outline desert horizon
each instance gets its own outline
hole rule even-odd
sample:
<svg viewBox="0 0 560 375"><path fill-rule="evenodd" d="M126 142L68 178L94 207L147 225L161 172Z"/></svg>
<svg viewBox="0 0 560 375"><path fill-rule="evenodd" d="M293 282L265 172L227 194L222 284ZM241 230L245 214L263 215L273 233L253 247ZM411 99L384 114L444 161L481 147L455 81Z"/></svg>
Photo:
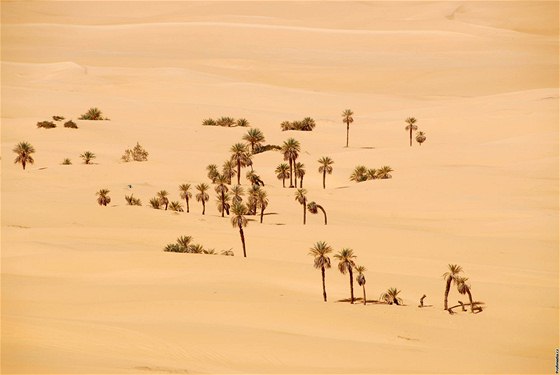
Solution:
<svg viewBox="0 0 560 375"><path fill-rule="evenodd" d="M559 344L559 149L559 5L557 1L444 2L176 2L2 1L1 202L1 374L286 373L509 373L553 373Z"/></svg>

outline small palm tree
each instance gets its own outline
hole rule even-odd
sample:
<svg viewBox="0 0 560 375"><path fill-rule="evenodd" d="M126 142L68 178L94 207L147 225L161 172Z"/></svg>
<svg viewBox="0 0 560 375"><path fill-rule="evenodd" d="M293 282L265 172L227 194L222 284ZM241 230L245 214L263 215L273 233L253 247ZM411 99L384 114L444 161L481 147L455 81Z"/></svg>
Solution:
<svg viewBox="0 0 560 375"><path fill-rule="evenodd" d="M313 214L317 214L319 209L323 212L325 225L327 225L327 216L326 212L322 206L317 204L313 201L307 204L307 206L308 210Z"/></svg>
<svg viewBox="0 0 560 375"><path fill-rule="evenodd" d="M160 206L163 205L165 205L165 210L169 209L168 208L169 200L167 197L168 197L168 192L164 190L161 190L161 191L157 193L157 198L158 198L160 202Z"/></svg>
<svg viewBox="0 0 560 375"><path fill-rule="evenodd" d="M111 202L111 198L107 195L110 191L106 189L101 189L95 194L98 196L97 201L99 205L106 206Z"/></svg>
<svg viewBox="0 0 560 375"><path fill-rule="evenodd" d="M13 151L17 156L14 161L15 164L21 163L24 171L27 164L34 164L34 160L31 155L36 152L34 148L30 143L26 142L20 142L14 147Z"/></svg>
<svg viewBox="0 0 560 375"><path fill-rule="evenodd" d="M332 248L325 242L321 241L315 244L310 250L309 255L314 256L314 267L317 269L321 269L322 281L323 294L324 302L327 302L327 298L325 278L325 270L331 267L331 263L328 254L332 252Z"/></svg>
<svg viewBox="0 0 560 375"><path fill-rule="evenodd" d="M190 191L191 185L189 184L181 184L179 187L180 192L180 196L181 198L186 200L186 205L187 213L189 213L189 199L192 198L192 194Z"/></svg>
<svg viewBox="0 0 560 375"><path fill-rule="evenodd" d="M194 188L200 192L196 194L196 200L200 202L202 202L203 208L202 215L206 214L205 213L205 203L209 200L209 196L207 193L209 187L206 183L201 183Z"/></svg>
<svg viewBox="0 0 560 375"><path fill-rule="evenodd" d="M456 281L458 292L463 295L466 294L468 295L471 309L471 313L474 313L474 308L472 296L470 286L467 282L468 278L458 276L457 278L456 276Z"/></svg>
<svg viewBox="0 0 560 375"><path fill-rule="evenodd" d="M203 245L197 244L193 244L189 246L189 252L195 254L200 254L204 253L205 249L204 249Z"/></svg>
<svg viewBox="0 0 560 375"><path fill-rule="evenodd" d="M224 127L231 127L235 125L236 123L234 118L228 117L227 116L225 117L223 116L216 120L216 125Z"/></svg>
<svg viewBox="0 0 560 375"><path fill-rule="evenodd" d="M389 173L395 171L389 166L384 166L377 170L377 174L376 175L378 179L388 179L392 178L392 175Z"/></svg>
<svg viewBox="0 0 560 375"><path fill-rule="evenodd" d="M356 266L355 268L358 273L356 276L356 280L358 284L358 285L362 286L363 290L363 300L365 306L367 302L366 295L366 288L365 290L366 279L364 273L367 269L363 266Z"/></svg>
<svg viewBox="0 0 560 375"><path fill-rule="evenodd" d="M93 153L89 151L87 151L82 154L79 156L83 159L85 164L90 164L90 161L96 158L96 155Z"/></svg>
<svg viewBox="0 0 560 375"><path fill-rule="evenodd" d="M252 128L247 131L247 133L241 138L245 141L251 146L251 153L253 153L255 148L256 147L260 147L261 145L265 140L264 134L263 134L261 130L254 128Z"/></svg>
<svg viewBox="0 0 560 375"><path fill-rule="evenodd" d="M290 138L284 142L281 151L284 156L284 160L289 161L290 171L290 188L294 188L293 179L293 166L295 163L295 161L298 157L301 150L300 143L293 138Z"/></svg>
<svg viewBox="0 0 560 375"><path fill-rule="evenodd" d="M306 117L301 121L300 126L300 130L305 131L312 131L316 125L315 121L313 118L309 117Z"/></svg>
<svg viewBox="0 0 560 375"><path fill-rule="evenodd" d="M246 257L246 249L245 238L243 228L247 226L248 222L245 216L247 213L247 209L245 205L239 203L233 204L232 211L233 215L231 218L231 223L234 228L238 227L239 229L241 239L243 248L244 257Z"/></svg>
<svg viewBox="0 0 560 375"><path fill-rule="evenodd" d="M72 165L72 163L70 159L69 158L65 158L62 163L62 165Z"/></svg>
<svg viewBox="0 0 560 375"><path fill-rule="evenodd" d="M184 253L185 252L189 252L188 250L193 238L190 236L179 236L176 241L178 245L185 249Z"/></svg>
<svg viewBox="0 0 560 375"><path fill-rule="evenodd" d="M276 168L275 173L277 174L277 178L283 182L283 186L285 189L285 182L286 178L290 177L290 168L287 163L282 163Z"/></svg>
<svg viewBox="0 0 560 375"><path fill-rule="evenodd" d="M303 179L305 175L306 171L305 170L305 165L302 163L298 162L295 164L295 168L294 171L296 178L300 178L300 188L304 187L303 186ZM296 188L297 186L297 181L296 183Z"/></svg>
<svg viewBox="0 0 560 375"><path fill-rule="evenodd" d="M318 172L323 174L323 187L325 190L326 186L326 174L332 174L333 170L332 164L334 164L334 161L329 157L323 157L318 160L320 166L318 170Z"/></svg>
<svg viewBox="0 0 560 375"><path fill-rule="evenodd" d="M161 207L161 200L156 197L155 197L151 199L150 200L149 202L151 207L155 209L160 209Z"/></svg>
<svg viewBox="0 0 560 375"><path fill-rule="evenodd" d="M398 295L401 291L396 288L389 288L387 291L381 294L380 299L384 301L390 305L394 304L398 305L402 305L403 301Z"/></svg>
<svg viewBox="0 0 560 375"><path fill-rule="evenodd" d="M223 163L222 168L222 173L227 179L227 184L231 184L232 179L236 174L236 169L235 171L236 166L235 163L230 160L227 160Z"/></svg>
<svg viewBox="0 0 560 375"><path fill-rule="evenodd" d="M418 131L415 138L418 143L419 143L420 147L422 143L425 142L426 138L425 133L421 131Z"/></svg>
<svg viewBox="0 0 560 375"><path fill-rule="evenodd" d="M101 110L95 107L91 108L84 114L79 117L80 120L103 120L106 118L103 118Z"/></svg>
<svg viewBox="0 0 560 375"><path fill-rule="evenodd" d="M141 206L141 200L138 198L133 197L133 194L132 194L129 196L125 195L125 199L128 205L137 206Z"/></svg>
<svg viewBox="0 0 560 375"><path fill-rule="evenodd" d="M293 130L292 124L288 121L283 121L281 124L281 129L282 131Z"/></svg>
<svg viewBox="0 0 560 375"><path fill-rule="evenodd" d="M353 172L350 177L350 181L361 182L366 181L368 177L367 176L368 169L364 166L362 165L358 165L360 166L356 166Z"/></svg>
<svg viewBox="0 0 560 375"><path fill-rule="evenodd" d="M260 213L260 222L262 225L263 221L264 212L267 207L269 203L269 202L266 191L262 189L260 189L256 197L256 204L257 208L261 210Z"/></svg>
<svg viewBox="0 0 560 375"><path fill-rule="evenodd" d="M211 181L212 183L216 183L216 180L219 175L219 173L216 165L215 164L211 164L206 167L207 172L207 176Z"/></svg>
<svg viewBox="0 0 560 375"><path fill-rule="evenodd" d="M347 136L346 147L348 147L349 141L349 129L350 123L352 123L354 121L352 116L354 114L352 110L348 109L347 109L343 111L342 115L343 119L343 123L346 123L347 127Z"/></svg>
<svg viewBox="0 0 560 375"><path fill-rule="evenodd" d="M452 283L456 285L460 273L463 271L461 266L454 264L448 264L448 271L443 274L442 276L445 281L445 286L446 284L444 295L444 310L448 310L448 296L450 289Z"/></svg>
<svg viewBox="0 0 560 375"><path fill-rule="evenodd" d="M224 218L224 212L228 212L229 216L229 196L227 193L229 189L226 185L227 183L227 177L223 175L218 175L216 179L217 184L215 188L216 193L218 193L218 198L219 206L218 208Z"/></svg>
<svg viewBox="0 0 560 375"><path fill-rule="evenodd" d="M412 148L412 137L413 131L415 131L419 128L414 124L418 121L413 117L409 117L404 121L408 124L407 125L405 128L406 131L409 131L410 137L410 145Z"/></svg>
<svg viewBox="0 0 560 375"><path fill-rule="evenodd" d="M169 208L171 211L178 212L182 212L184 211L180 202L176 201L173 201L169 203Z"/></svg>
<svg viewBox="0 0 560 375"><path fill-rule="evenodd" d="M232 200L233 204L242 202L242 198L244 194L244 191L242 186L240 185L237 185L233 186L231 191L233 195Z"/></svg>
<svg viewBox="0 0 560 375"><path fill-rule="evenodd" d="M352 249L344 248L339 253L334 255L335 259L339 260L338 267L339 271L343 274L349 273L350 281L351 300L351 304L355 303L354 302L353 283L353 270L355 266L354 260L356 257L354 254Z"/></svg>
<svg viewBox="0 0 560 375"><path fill-rule="evenodd" d="M303 223L305 226L306 222L306 207L307 197L306 199L307 190L300 188L301 189L297 189L295 196L295 200L299 202L303 207Z"/></svg>
<svg viewBox="0 0 560 375"><path fill-rule="evenodd" d="M250 215L256 215L257 207L257 201L260 190L260 186L256 185L252 185L250 189L248 191L248 196L246 208L247 208L247 214Z"/></svg>
<svg viewBox="0 0 560 375"><path fill-rule="evenodd" d="M231 147L230 151L232 154L231 159L237 166L237 184L240 185L241 167L244 167L248 165L250 161L250 156L248 152L247 146L242 143L236 143Z"/></svg>
<svg viewBox="0 0 560 375"><path fill-rule="evenodd" d="M215 120L211 119L213 118L207 118L209 119L205 119L202 121L202 125L205 126L213 126L217 125Z"/></svg>
<svg viewBox="0 0 560 375"><path fill-rule="evenodd" d="M366 173L367 180L371 180L379 178L378 177L378 170L374 169L368 169Z"/></svg>
<svg viewBox="0 0 560 375"><path fill-rule="evenodd" d="M241 127L247 127L249 126L249 122L248 120L244 118L241 118L236 121L236 126Z"/></svg>

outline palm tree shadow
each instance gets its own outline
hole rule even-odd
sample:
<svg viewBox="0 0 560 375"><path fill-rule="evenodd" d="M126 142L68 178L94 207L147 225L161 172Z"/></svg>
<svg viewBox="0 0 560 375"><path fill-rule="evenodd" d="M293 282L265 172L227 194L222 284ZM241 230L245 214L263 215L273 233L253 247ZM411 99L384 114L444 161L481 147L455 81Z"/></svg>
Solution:
<svg viewBox="0 0 560 375"><path fill-rule="evenodd" d="M364 146L359 148L363 149L375 149L375 147L371 146Z"/></svg>
<svg viewBox="0 0 560 375"><path fill-rule="evenodd" d="M371 299L367 299L366 301L366 305L368 304L383 305L387 305L387 303L383 301L375 300ZM354 304L362 304L363 306L363 298L358 297L354 297ZM346 298L344 299L337 300L334 302L341 303L348 303L352 302L350 298ZM400 306L404 306L406 305L402 305Z"/></svg>
<svg viewBox="0 0 560 375"><path fill-rule="evenodd" d="M483 311L483 306L480 305L485 305L485 302L479 301L474 301L473 304L473 314L477 314ZM465 307L470 306L470 303L465 303L462 305L460 304L452 306L448 308L448 309L451 315L455 313L453 309L464 306L465 308L462 309L462 312L466 312L470 310Z"/></svg>

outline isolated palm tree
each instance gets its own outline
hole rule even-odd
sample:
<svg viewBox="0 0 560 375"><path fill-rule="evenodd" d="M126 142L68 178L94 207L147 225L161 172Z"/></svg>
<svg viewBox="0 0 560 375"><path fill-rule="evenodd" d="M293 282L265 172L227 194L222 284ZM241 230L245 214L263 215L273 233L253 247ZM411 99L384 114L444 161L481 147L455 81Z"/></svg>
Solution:
<svg viewBox="0 0 560 375"><path fill-rule="evenodd" d="M276 168L275 173L277 174L277 178L280 180L281 179L283 183L283 187L285 188L285 181L290 175L290 168L287 163L282 163Z"/></svg>
<svg viewBox="0 0 560 375"><path fill-rule="evenodd" d="M306 171L305 170L305 166L303 163L297 162L295 165L294 172L296 177L300 178L300 188L304 187L303 186L303 179L305 175ZM296 183L296 188L297 186L297 181Z"/></svg>
<svg viewBox="0 0 560 375"><path fill-rule="evenodd" d="M334 164L334 161L329 157L323 157L318 160L320 166L318 170L318 172L323 174L323 187L325 190L326 186L326 174L332 174L333 170L332 164Z"/></svg>
<svg viewBox="0 0 560 375"><path fill-rule="evenodd" d="M376 175L377 179L388 179L392 178L392 175L389 173L395 171L389 166L384 166L377 170L377 174Z"/></svg>
<svg viewBox="0 0 560 375"><path fill-rule="evenodd" d="M244 194L244 191L242 186L240 185L237 185L233 186L231 191L233 195L232 200L233 204L242 202L242 198Z"/></svg>
<svg viewBox="0 0 560 375"><path fill-rule="evenodd" d="M307 204L307 206L308 210L313 214L317 214L319 209L323 212L325 225L327 225L327 216L326 212L322 206L317 204L313 201Z"/></svg>
<svg viewBox="0 0 560 375"><path fill-rule="evenodd" d="M14 161L15 164L20 163L22 164L23 170L25 170L27 164L34 164L34 160L31 155L36 152L34 148L30 143L26 142L20 142L14 147L13 152L17 154L17 156Z"/></svg>
<svg viewBox="0 0 560 375"><path fill-rule="evenodd" d="M305 226L306 222L306 207L307 197L306 199L307 190L300 188L301 189L297 189L295 196L295 200L299 202L303 207L303 223Z"/></svg>
<svg viewBox="0 0 560 375"><path fill-rule="evenodd" d="M333 249L325 242L321 241L315 244L310 250L309 255L314 256L314 267L317 269L321 269L322 280L323 294L324 302L327 302L327 298L325 278L325 269L331 268L331 264L330 259L327 254L331 253Z"/></svg>
<svg viewBox="0 0 560 375"><path fill-rule="evenodd" d="M160 205L165 205L165 210L167 210L168 209L169 199L167 198L168 194L168 192L164 190L161 191L157 193L157 197L159 200L160 201Z"/></svg>
<svg viewBox="0 0 560 375"><path fill-rule="evenodd" d="M181 198L186 200L186 205L187 213L189 213L189 199L192 198L192 193L188 190L190 190L191 186L190 184L181 184L179 187L180 192L180 196Z"/></svg>
<svg viewBox="0 0 560 375"><path fill-rule="evenodd" d="M227 177L228 184L231 184L232 179L236 174L236 165L233 161L229 160L227 160L223 163L222 168L222 174Z"/></svg>
<svg viewBox="0 0 560 375"><path fill-rule="evenodd" d="M90 164L90 162L91 160L96 158L96 155L93 153L89 151L87 151L80 155L80 156L84 161L85 164Z"/></svg>
<svg viewBox="0 0 560 375"><path fill-rule="evenodd" d="M251 146L251 153L253 153L255 148L256 147L260 147L261 145L265 140L264 133L263 135L262 131L256 128L252 128L247 131L247 133L241 138L245 141Z"/></svg>
<svg viewBox="0 0 560 375"><path fill-rule="evenodd" d="M281 150L284 156L284 160L289 161L290 171L290 188L294 188L293 179L293 166L295 163L295 161L298 157L301 150L300 143L293 138L289 138L288 140L284 141Z"/></svg>
<svg viewBox="0 0 560 375"><path fill-rule="evenodd" d="M229 189L226 185L227 183L227 177L223 175L218 175L216 179L216 184L215 190L218 194L219 208L223 218L226 211L227 211L229 215L229 204L226 200L226 195ZM229 199L229 194L228 197Z"/></svg>
<svg viewBox="0 0 560 375"><path fill-rule="evenodd" d="M101 189L95 194L98 196L97 201L99 205L107 206L111 201L111 199L108 195L108 194L110 191L106 189Z"/></svg>
<svg viewBox="0 0 560 375"><path fill-rule="evenodd" d="M249 164L250 158L246 144L240 143L236 143L231 147L230 151L232 154L231 159L237 166L237 184L240 185L241 167L245 167Z"/></svg>
<svg viewBox="0 0 560 375"><path fill-rule="evenodd" d="M205 203L209 200L209 196L207 193L209 187L206 183L201 183L194 188L200 192L196 194L196 200L200 202L202 202L203 208L202 215L206 214L205 213Z"/></svg>
<svg viewBox="0 0 560 375"><path fill-rule="evenodd" d="M394 304L398 305L402 305L403 301L398 295L401 291L396 288L389 288L387 291L381 294L380 299L391 305Z"/></svg>
<svg viewBox="0 0 560 375"><path fill-rule="evenodd" d="M339 271L343 274L349 273L350 281L351 300L351 304L355 303L354 302L353 281L353 270L355 266L354 260L356 257L354 254L352 249L346 248L333 256L339 261L338 266Z"/></svg>
<svg viewBox="0 0 560 375"><path fill-rule="evenodd" d="M358 273L356 276L356 280L359 285L362 286L363 290L363 298L364 304L365 306L367 302L366 295L366 288L365 290L366 279L364 273L367 269L363 266L356 266L355 269Z"/></svg>
<svg viewBox="0 0 560 375"><path fill-rule="evenodd" d="M471 309L471 313L474 313L474 308L472 296L470 288L470 285L466 283L468 279L469 278L457 276L456 279L457 289L459 293L463 295L466 294L468 295Z"/></svg>
<svg viewBox="0 0 560 375"><path fill-rule="evenodd" d="M353 172L350 177L350 181L361 182L366 181L368 178L367 174L368 170L365 166L361 165L357 166L356 166Z"/></svg>
<svg viewBox="0 0 560 375"><path fill-rule="evenodd" d="M264 212L267 207L269 203L269 202L266 191L262 189L260 189L257 195L256 200L256 204L258 209L260 209L260 222L262 225L263 221Z"/></svg>
<svg viewBox="0 0 560 375"><path fill-rule="evenodd" d="M79 117L80 120L104 120L101 110L95 107L91 108L84 114Z"/></svg>
<svg viewBox="0 0 560 375"><path fill-rule="evenodd" d="M426 138L425 133L421 131L418 131L415 138L418 143L419 143L420 147L422 143L425 142Z"/></svg>
<svg viewBox="0 0 560 375"><path fill-rule="evenodd" d="M247 227L248 221L245 216L247 214L247 210L246 206L240 203L233 204L232 211L233 215L231 218L231 223L234 228L238 227L239 229L243 250L244 257L246 257L246 248L244 232L243 231L243 227Z"/></svg>
<svg viewBox="0 0 560 375"><path fill-rule="evenodd" d="M169 204L169 208L171 211L178 212L183 212L183 209L181 203L177 201L171 201Z"/></svg>
<svg viewBox="0 0 560 375"><path fill-rule="evenodd" d="M446 285L444 295L444 310L448 310L448 296L450 289L452 283L456 284L460 273L463 271L461 266L454 264L448 264L448 271L443 274L442 276L445 281Z"/></svg>
<svg viewBox="0 0 560 375"><path fill-rule="evenodd" d="M407 124L407 126L405 128L406 131L409 131L410 137L410 145L412 148L412 137L413 131L415 131L419 128L414 124L417 122L416 118L412 117L410 117L405 120L405 121Z"/></svg>
<svg viewBox="0 0 560 375"><path fill-rule="evenodd" d="M352 110L348 109L347 109L343 111L342 115L343 119L343 123L346 123L347 127L347 136L346 147L348 147L349 141L349 129L350 123L352 123L354 121L352 116L354 114Z"/></svg>
<svg viewBox="0 0 560 375"><path fill-rule="evenodd" d="M216 165L215 164L211 164L206 167L207 173L208 171L207 176L211 181L212 183L216 183L216 180L219 175L218 169Z"/></svg>

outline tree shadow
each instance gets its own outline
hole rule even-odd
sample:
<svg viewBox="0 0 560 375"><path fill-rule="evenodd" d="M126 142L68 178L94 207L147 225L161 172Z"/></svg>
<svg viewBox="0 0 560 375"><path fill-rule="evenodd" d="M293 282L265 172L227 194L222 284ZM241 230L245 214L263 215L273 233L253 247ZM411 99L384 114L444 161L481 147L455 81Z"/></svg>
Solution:
<svg viewBox="0 0 560 375"><path fill-rule="evenodd" d="M472 304L468 303L459 303L459 304L452 306L448 308L448 311L451 315L456 313L453 309L461 307L461 312L467 312L471 310L466 308ZM479 301L474 301L473 304L473 314L477 314L483 311L483 306L481 305L485 305L485 302Z"/></svg>
<svg viewBox="0 0 560 375"><path fill-rule="evenodd" d="M363 149L375 149L375 147L371 146L364 146L359 148Z"/></svg>
<svg viewBox="0 0 560 375"><path fill-rule="evenodd" d="M387 302L378 300L370 299L366 299L366 305L370 304L377 305L389 305ZM341 299L334 301L337 303L351 303L351 299L349 298L344 298L346 299ZM354 304L359 304L363 305L363 298L359 297L355 297L354 300ZM399 306L406 306L408 305L402 304L398 305Z"/></svg>

